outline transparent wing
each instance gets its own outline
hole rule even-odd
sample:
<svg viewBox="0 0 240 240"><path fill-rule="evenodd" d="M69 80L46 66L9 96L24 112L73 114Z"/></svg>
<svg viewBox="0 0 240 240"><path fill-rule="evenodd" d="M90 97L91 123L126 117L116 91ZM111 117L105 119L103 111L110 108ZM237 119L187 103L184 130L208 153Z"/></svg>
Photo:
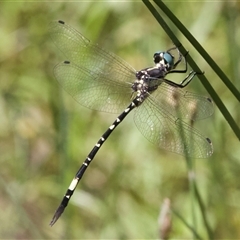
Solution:
<svg viewBox="0 0 240 240"><path fill-rule="evenodd" d="M114 79L115 82L124 83L128 83L132 81L132 77L136 71L127 63L119 57L112 53L106 51L102 49L96 45L92 43L80 33L76 30L62 21L52 21L49 26L49 34L53 41L57 46L64 54L68 60L96 74L102 74L102 79L104 75L110 79Z"/></svg>
<svg viewBox="0 0 240 240"><path fill-rule="evenodd" d="M172 98L167 97L164 91L164 96L170 99L170 104L165 102L165 98L163 102L159 102L160 99L158 95L158 90L147 98L135 111L134 120L136 125L141 133L151 142L169 151L184 155L188 154L190 157L199 158L206 158L212 155L213 151L212 144L210 140L202 135L188 123L181 120L179 113L172 105ZM206 114L203 110L202 113L199 113L199 117L204 116L206 117ZM182 110L183 114L188 111ZM168 87L163 85L164 88L169 89ZM181 95L182 97L185 95ZM158 87L161 88L162 86Z"/></svg>
<svg viewBox="0 0 240 240"><path fill-rule="evenodd" d="M58 64L54 69L54 73L58 81L63 88L77 101L84 106L95 110L116 113L123 111L128 104L131 100L131 93L132 95L131 85L127 84L120 84L114 77L110 78L101 73L97 74L93 71L88 70L73 63L65 61L65 62ZM135 75L132 75L133 79L134 79Z"/></svg>
<svg viewBox="0 0 240 240"><path fill-rule="evenodd" d="M197 120L206 118L212 115L214 111L214 105L211 99L207 97L198 95L170 85L163 82L159 86L157 90L151 94L150 98L152 99L152 103L167 113L171 114L179 118L184 119ZM160 79L159 81L164 81Z"/></svg>

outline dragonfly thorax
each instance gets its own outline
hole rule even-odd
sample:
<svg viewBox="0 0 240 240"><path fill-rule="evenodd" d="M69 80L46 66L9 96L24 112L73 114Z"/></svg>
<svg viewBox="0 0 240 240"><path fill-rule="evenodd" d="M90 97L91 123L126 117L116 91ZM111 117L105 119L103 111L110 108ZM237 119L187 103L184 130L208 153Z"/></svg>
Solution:
<svg viewBox="0 0 240 240"><path fill-rule="evenodd" d="M149 92L150 93L157 89L160 84L160 83L159 79L163 78L164 74L163 68L160 68L156 66L157 67L149 68L136 72L136 79L133 84L132 87L133 90L136 94L138 98L139 103L141 103L149 96Z"/></svg>
<svg viewBox="0 0 240 240"><path fill-rule="evenodd" d="M142 70L136 73L136 77L137 77L132 86L133 91L133 95L135 92L139 103L139 104L143 102L144 100L148 95L148 91L149 87L147 81L148 83L147 79L149 79L149 74L148 76L147 72Z"/></svg>

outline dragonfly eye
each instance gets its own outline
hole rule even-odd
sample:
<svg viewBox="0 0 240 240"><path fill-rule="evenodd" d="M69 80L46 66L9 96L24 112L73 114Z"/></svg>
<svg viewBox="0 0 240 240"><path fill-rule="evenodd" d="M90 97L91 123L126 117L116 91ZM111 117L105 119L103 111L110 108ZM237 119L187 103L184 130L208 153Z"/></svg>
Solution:
<svg viewBox="0 0 240 240"><path fill-rule="evenodd" d="M165 64L169 64L168 65L171 70L174 64L174 57L169 53L165 52L163 55L164 60Z"/></svg>

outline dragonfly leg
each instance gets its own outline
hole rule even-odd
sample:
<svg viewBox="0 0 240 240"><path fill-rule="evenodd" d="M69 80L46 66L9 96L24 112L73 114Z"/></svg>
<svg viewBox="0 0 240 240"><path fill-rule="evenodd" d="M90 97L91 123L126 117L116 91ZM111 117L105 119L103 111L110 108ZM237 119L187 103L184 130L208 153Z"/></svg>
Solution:
<svg viewBox="0 0 240 240"><path fill-rule="evenodd" d="M164 82L172 86L182 88L186 87L192 80L195 76L195 75L199 75L204 74L204 72L198 73L194 71L191 71L179 84L167 79L164 79Z"/></svg>
<svg viewBox="0 0 240 240"><path fill-rule="evenodd" d="M188 53L188 50L187 52L184 56L181 54L178 47L174 47L167 50L167 52L168 52L176 49L178 53L178 60L174 63L173 68L174 69L170 71L166 74L175 73L186 73L187 71L187 66L186 57ZM178 64L182 62L184 59L185 67L185 68L181 70L177 70L175 69L178 65Z"/></svg>

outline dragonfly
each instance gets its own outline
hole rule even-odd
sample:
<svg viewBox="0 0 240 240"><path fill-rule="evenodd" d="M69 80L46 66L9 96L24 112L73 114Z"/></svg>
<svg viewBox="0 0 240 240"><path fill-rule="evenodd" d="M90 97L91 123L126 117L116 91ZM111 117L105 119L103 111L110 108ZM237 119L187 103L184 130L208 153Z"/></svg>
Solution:
<svg viewBox="0 0 240 240"><path fill-rule="evenodd" d="M112 113L121 113L102 135L84 160L68 188L50 223L50 227L54 225L64 211L79 182L92 161L103 144L117 127L132 110L134 110L134 120L135 124L141 133L151 142L159 147L169 151L195 158L206 158L211 156L213 152L213 148L211 140L203 135L196 129L192 126L194 121L208 117L213 114L213 101L208 97L198 95L183 90L190 83L197 73L191 70L187 75L187 64L186 57L181 54L176 46L165 51L159 51L153 54L154 65L137 71L121 58L91 42L75 29L63 21L52 21L49 26L49 34L56 46L60 49L67 59L54 67L54 74L57 80L62 87L67 92L78 102L82 105L90 109ZM184 79L179 83L170 80L165 77L174 73L178 74L186 73ZM184 62L184 69L177 68L181 62ZM173 51L177 51L177 58L174 57Z"/></svg>

